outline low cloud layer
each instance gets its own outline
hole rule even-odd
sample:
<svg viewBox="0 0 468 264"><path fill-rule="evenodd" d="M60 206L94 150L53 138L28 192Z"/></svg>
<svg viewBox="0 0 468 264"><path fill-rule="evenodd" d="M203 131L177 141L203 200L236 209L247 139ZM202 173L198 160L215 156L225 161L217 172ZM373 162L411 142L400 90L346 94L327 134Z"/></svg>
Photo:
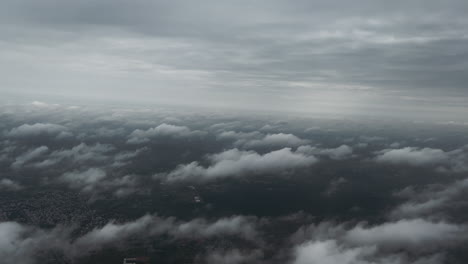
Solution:
<svg viewBox="0 0 468 264"><path fill-rule="evenodd" d="M0 106L0 222L0 259L29 264L44 262L91 263L95 258L107 260L134 255L149 255L153 261L172 263L277 263L300 264L310 263L385 264L437 264L466 262L467 224L467 139L464 127L434 123L378 122L372 119L351 120L258 116L206 112L192 113L176 109L150 108L98 108L39 102L17 106ZM66 137L59 136L65 130Z"/></svg>

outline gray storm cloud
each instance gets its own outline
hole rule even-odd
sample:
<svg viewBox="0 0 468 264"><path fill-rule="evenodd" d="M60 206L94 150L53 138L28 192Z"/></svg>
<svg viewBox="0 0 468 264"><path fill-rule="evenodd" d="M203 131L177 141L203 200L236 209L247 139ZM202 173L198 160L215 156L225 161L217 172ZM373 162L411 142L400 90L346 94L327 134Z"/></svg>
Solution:
<svg viewBox="0 0 468 264"><path fill-rule="evenodd" d="M465 15L468 9L468 2L459 0L443 1L375 1L363 0L350 2L336 1L235 1L206 1L194 3L189 1L57 1L10 0L2 2L0 10L0 69L7 77L0 81L0 89L10 95L41 94L45 96L63 96L112 101L173 103L209 106L299 111L325 113L395 115L401 116L461 119L466 106L468 20Z"/></svg>

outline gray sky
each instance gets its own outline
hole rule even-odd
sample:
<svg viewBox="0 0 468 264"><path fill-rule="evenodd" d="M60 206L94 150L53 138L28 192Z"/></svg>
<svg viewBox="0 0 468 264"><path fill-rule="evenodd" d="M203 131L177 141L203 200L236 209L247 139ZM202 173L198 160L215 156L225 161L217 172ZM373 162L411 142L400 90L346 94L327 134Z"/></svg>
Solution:
<svg viewBox="0 0 468 264"><path fill-rule="evenodd" d="M278 1L217 1L81 0L3 0L0 4L0 91L6 95L21 95L31 97L59 96L98 100L155 103L171 103L192 105L286 111L346 113L367 113L440 117L444 119L462 119L468 110L468 0L385 1L371 0L347 1Z"/></svg>

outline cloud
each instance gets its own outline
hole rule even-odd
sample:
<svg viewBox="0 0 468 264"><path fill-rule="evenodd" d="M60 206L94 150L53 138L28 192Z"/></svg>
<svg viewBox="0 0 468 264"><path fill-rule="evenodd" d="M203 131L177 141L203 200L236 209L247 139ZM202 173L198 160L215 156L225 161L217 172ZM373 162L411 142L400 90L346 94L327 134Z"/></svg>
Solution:
<svg viewBox="0 0 468 264"><path fill-rule="evenodd" d="M112 178L107 175L106 171L100 168L90 168L83 171L77 171L67 172L61 175L57 180L58 182L65 183L72 189L76 189L89 194L94 198L100 193L110 191L115 197L124 197L134 193L140 190L144 190L143 186L138 187L139 183L138 176L129 174L122 176L114 175Z"/></svg>
<svg viewBox="0 0 468 264"><path fill-rule="evenodd" d="M64 160L68 160L74 163L96 162L100 162L107 161L109 158L108 153L116 149L112 145L106 144L102 144L98 143L94 145L88 145L84 143L79 143L81 144L75 146L70 149L55 150L48 156L44 159L33 164L36 168L42 168L54 165Z"/></svg>
<svg viewBox="0 0 468 264"><path fill-rule="evenodd" d="M351 156L353 152L353 150L350 146L344 145L342 145L338 147L333 149L324 149L320 151L320 154L323 155L328 155L331 159L335 159L337 160L347 158Z"/></svg>
<svg viewBox="0 0 468 264"><path fill-rule="evenodd" d="M375 249L371 247L365 248L343 248L337 245L336 241L330 240L325 241L313 241L300 245L296 248L294 264L338 264L336 263L345 264L369 264L372 262L368 262L364 259L374 253Z"/></svg>
<svg viewBox="0 0 468 264"><path fill-rule="evenodd" d="M33 101L31 104L32 106L40 108L52 109L56 109L57 108L61 106L58 104L50 104L45 102L39 101Z"/></svg>
<svg viewBox="0 0 468 264"><path fill-rule="evenodd" d="M207 221L206 219L198 218L188 221L179 221L173 217L169 217L165 218L154 215L145 215L133 221L119 224L111 221L101 228L97 228L78 238L75 242L75 246L80 249L87 248L94 250L107 245L121 241L131 236L138 235L145 237L154 237L163 235L167 235L173 239L190 239L205 238L221 236L237 236L243 239L253 241L257 241L257 233L255 229L255 219L239 216L221 218L215 221Z"/></svg>
<svg viewBox="0 0 468 264"><path fill-rule="evenodd" d="M136 129L130 134L128 138L127 143L134 144L139 144L149 142L151 138L163 137L167 137L182 138L194 136L201 136L205 134L204 132L196 130L194 132L187 127L183 126L172 125L164 123L156 127L145 130Z"/></svg>
<svg viewBox="0 0 468 264"><path fill-rule="evenodd" d="M14 138L26 138L40 136L55 136L59 138L66 137L71 135L68 130L65 126L55 124L47 123L36 123L31 125L29 124L24 124L18 127L14 128L7 132L7 136Z"/></svg>
<svg viewBox="0 0 468 264"><path fill-rule="evenodd" d="M237 249L226 251L217 251L211 252L204 257L202 263L213 264L231 264L250 263L254 263L263 257L263 253L259 250L247 251L241 251Z"/></svg>
<svg viewBox="0 0 468 264"><path fill-rule="evenodd" d="M463 250L466 237L465 217L467 185L460 174L452 175L429 172L425 169L396 166L382 178L372 176L367 169L378 173L381 166L374 163L358 164L357 168L349 162L334 161L350 158L357 162L357 157L365 155L380 145L387 148L394 138L354 153L352 148L337 142L353 142L358 139L350 133L324 135L323 145L301 145L289 148L281 148L282 144L292 144L302 139L291 134L265 134L257 132L210 131L208 135L191 142L190 137L155 136L157 140L170 140L169 144L141 147L125 144L130 133L137 127L157 126L165 114L155 116L148 109L148 114L118 112L100 113L83 112L75 114L49 112L48 123L60 123L67 119L68 128L78 137L65 142L47 142L47 147L37 140L30 142L7 138L1 141L1 151L8 156L0 162L5 171L0 184L2 190L18 190L24 187L24 195L38 187L36 183L51 184L52 198L32 200L34 209L28 209L28 215L33 214L27 221L40 221L42 226L49 226L52 221L64 223L61 207L46 217L38 210L51 203L55 206L56 197L75 197L83 203L83 195L116 200L125 206L130 205L135 193L160 196L169 191L188 190L182 185L178 187L170 184L148 184L148 175L157 171L163 181L195 181L188 195L176 194L175 204L195 208L186 212L190 215L220 215L259 209L259 215L299 209L310 210L311 215L288 221L266 216L267 228L258 230L248 228L251 219L230 217L222 220L200 218L180 220L152 215L145 219L128 220L127 216L107 223L108 209L102 208L96 211L98 221L75 228L70 226L63 229L74 229L72 239L66 235L60 243L69 256L78 256L96 248L96 254L101 254L100 249L117 246L121 250L132 250L132 244L128 246L115 241L155 240L152 236L161 238L157 243L174 243L187 239L209 244L206 249L203 244L199 254L201 261L240 263L244 262L280 262L300 247L304 248L301 254L297 253L298 261L317 258L332 262L339 260L357 263L413 264L442 263L442 256L448 253L448 260L459 257L450 255ZM281 199L287 204L292 202L299 206L260 210L265 201L231 207L230 203L212 203L210 195L231 196L233 189L226 193L219 189L219 183L225 187L235 184L251 182L249 176L262 176L261 182L255 181L257 188L250 190L256 196L290 193ZM466 162L466 146L452 150L442 150L449 159L437 164L437 172L446 167L449 172L462 171ZM291 243L287 239L290 231L301 225L322 220L329 221L329 216L342 222L314 228L313 232L303 234ZM402 169L409 173L427 172L426 186L409 177L395 183L391 176ZM197 122L197 127L208 127L212 123L228 117L179 118L187 129ZM233 148L236 141L245 139L244 144L255 142L270 142L261 146L276 146L279 150ZM49 235L54 229L43 229L21 225L20 237ZM303 198L314 196L319 204L326 200L332 203L330 208L320 207L300 208ZM7 131L19 124L20 116L13 118L8 115L2 116L1 129ZM234 129L252 129L265 123L255 119L250 123L241 119ZM120 131L111 137L96 136L95 131L103 125L110 130L116 127ZM440 140L424 143L436 150L447 145L440 134ZM395 186L403 189L409 182L415 186L401 192L399 197L389 195ZM33 246L30 253L25 249L23 255L37 257L44 248ZM293 181L280 175L297 175L302 174L315 176L307 180L294 177ZM346 192L331 198L321 196L322 191L330 195L344 186ZM360 177L342 177L338 174L356 170ZM250 242L266 239L258 252ZM10 165L15 162L29 170L14 170ZM295 127L291 124L289 131L302 131L305 124ZM216 184L196 185L214 179L221 179ZM320 167L311 166L322 157L325 161ZM202 197L201 204L192 202L195 195ZM250 241L237 244L237 236ZM396 136L398 142L415 142ZM71 212L70 218L75 219L74 212L81 214L81 209ZM3 214L2 219L12 219L8 212ZM278 234L274 230L289 226ZM210 241L221 242L212 247ZM240 181L229 179L244 176ZM371 224L355 222L368 220ZM34 115L45 115L37 110ZM282 179L275 181L275 174ZM271 176L272 182L263 176ZM216 141L213 137L222 134ZM402 204L392 208L402 200ZM352 211L359 206L360 211Z"/></svg>
<svg viewBox="0 0 468 264"><path fill-rule="evenodd" d="M245 142L243 146L248 148L265 147L295 147L307 144L311 141L302 139L292 134L277 133L279 134L269 134L265 135L262 139L256 139Z"/></svg>
<svg viewBox="0 0 468 264"><path fill-rule="evenodd" d="M115 155L114 156L114 162L112 165L112 167L120 167L129 164L131 161L133 159L139 155L141 153L148 150L148 148L144 147L145 148L138 149L134 151L126 151L118 153Z"/></svg>
<svg viewBox="0 0 468 264"><path fill-rule="evenodd" d="M23 186L9 179L4 178L0 180L0 189L3 190L10 190L15 191L23 189Z"/></svg>
<svg viewBox="0 0 468 264"><path fill-rule="evenodd" d="M106 173L104 170L97 168L90 168L84 171L79 171L67 172L60 176L60 181L68 184L72 188L79 189L85 192L89 192L93 190L99 183L102 180L106 177Z"/></svg>
<svg viewBox="0 0 468 264"><path fill-rule="evenodd" d="M312 241L299 245L295 249L293 264L334 264L338 263L343 264L424 264L440 264L444 263L443 255L437 254L412 258L401 253L383 254L379 254L375 247L371 246L359 247L351 247L340 244L335 240L326 240L324 241Z"/></svg>
<svg viewBox="0 0 468 264"><path fill-rule="evenodd" d="M348 181L348 180L342 177L337 178L339 179L335 179L330 182L328 187L327 188L323 193L328 196L330 196L334 194L340 190L341 186L349 182Z"/></svg>
<svg viewBox="0 0 468 264"><path fill-rule="evenodd" d="M134 235L143 235L147 236L151 233L150 229L156 225L161 225L160 229L164 229L172 228L172 219L160 219L150 215L146 215L139 218L134 221L125 223L118 224L113 222L108 223L102 227L94 229L75 240L74 247L79 251L74 254L79 254L86 253L92 250L98 250L117 242L122 241Z"/></svg>
<svg viewBox="0 0 468 264"><path fill-rule="evenodd" d="M466 145L462 147L449 152L447 153L450 157L450 165L445 168L441 168L441 171L447 171L447 170L452 172L463 173L468 171L468 145Z"/></svg>
<svg viewBox="0 0 468 264"><path fill-rule="evenodd" d="M138 187L138 179L136 175L126 175L122 177L116 177L113 179L105 180L107 181L102 181L99 183L99 187L105 190L113 190L113 194L118 197L124 197L136 192L139 190L143 190L145 188L143 187Z"/></svg>
<svg viewBox="0 0 468 264"><path fill-rule="evenodd" d="M385 4L381 1L360 0L353 4L334 1L325 4L303 1L299 4L280 1L258 1L254 4L244 1L236 6L229 2L207 1L198 5L177 1L137 2L129 6L125 1L114 2L107 0L97 5L86 2L62 2L50 0L40 3L30 0L21 1L5 0L9 8L0 15L4 42L1 60L5 75L10 76L0 87L8 91L24 92L33 85L40 94L56 94L62 92L69 96L80 94L105 100L164 101L214 106L224 105L255 108L312 111L337 110L345 114L356 111L373 114L365 105L382 113L393 113L383 106L394 108L396 113L414 113L415 100L405 104L408 98L427 97L442 100L441 94L450 95L441 104L430 104L428 116L439 111L456 96L466 97L463 57L466 53L466 22L463 18L468 5L457 0L442 4L433 0L423 2L425 7L420 9L420 0L409 6L401 0ZM30 78L25 79L17 72L27 67ZM382 96L373 101L369 89ZM82 33L80 39L74 39L77 28ZM64 45L74 38L73 47ZM55 9L61 11L61 16L50 11ZM110 86L120 92L111 94ZM84 79L93 84L84 87ZM124 73L128 78L115 78ZM15 45L20 38L24 45ZM456 112L461 114L467 110L463 108ZM77 10L97 10L92 13ZM40 63L49 60L57 63ZM63 90L66 83L71 88ZM438 72L444 78L436 78ZM440 72L440 66L447 70ZM424 15L426 19L416 19ZM438 87L446 87L442 92ZM358 103L352 103L358 97Z"/></svg>
<svg viewBox="0 0 468 264"><path fill-rule="evenodd" d="M257 131L247 132L223 131L216 137L219 139L225 139L234 140L234 144L235 146L249 149L254 148L273 148L296 147L307 144L311 141L302 139L292 134L279 133L275 134L267 134L265 135Z"/></svg>
<svg viewBox="0 0 468 264"><path fill-rule="evenodd" d="M234 140L235 144L242 145L252 140L257 139L264 137L265 136L261 133L257 131L245 132L227 131L223 131L217 135L218 140L219 139L227 139ZM220 124L215 124L217 125L213 125L216 127L220 126Z"/></svg>
<svg viewBox="0 0 468 264"><path fill-rule="evenodd" d="M215 237L236 236L242 239L257 241L255 227L257 219L238 216L223 218L213 221L199 218L188 221L180 221L173 217L159 217L155 215L145 215L133 221L121 223L110 222L103 226L92 230L76 238L72 238L71 234L74 228L58 226L52 229L41 229L37 227L23 225L15 222L0 222L0 258L6 262L16 262L28 264L40 263L38 259L39 253L46 254L51 251L62 253L68 260L73 261L80 257L104 248L125 244L126 239L136 236L143 238L151 238L165 235L174 240L183 239L195 239Z"/></svg>
<svg viewBox="0 0 468 264"><path fill-rule="evenodd" d="M69 235L68 231L61 228L60 227L50 231L47 231L27 226L14 222L0 222L0 257L4 263L16 263L33 264L37 263L38 253L42 253L45 251L57 248L57 249L61 249L67 246L68 241L64 241L63 238Z"/></svg>
<svg viewBox="0 0 468 264"><path fill-rule="evenodd" d="M297 148L297 152L306 154L311 155L326 156L330 158L330 159L339 160L351 157L352 153L353 155L353 148L347 145L342 145L336 148L333 148L323 149L307 145L305 146L301 146Z"/></svg>
<svg viewBox="0 0 468 264"><path fill-rule="evenodd" d="M465 198L464 194L468 192L468 179L462 179L443 185L433 185L427 186L418 192L414 191L411 187L410 189L406 188L398 193L401 195L406 194L407 201L393 209L390 213L390 217L394 219L399 218L429 217L436 218L443 218L447 217L448 211L453 210L457 211L464 210Z"/></svg>
<svg viewBox="0 0 468 264"><path fill-rule="evenodd" d="M402 250L410 250L415 252L422 251L433 250L450 247L457 244L462 243L468 239L466 232L468 231L466 226L457 225L444 222L433 222L422 219L412 219L410 220L400 220L396 222L386 223L372 227L366 227L359 225L348 231L344 238L348 243L356 245L375 245L381 249Z"/></svg>
<svg viewBox="0 0 468 264"><path fill-rule="evenodd" d="M93 160L94 161L98 161L107 159L106 154L116 149L111 145L107 144L102 144L98 143L94 145L89 145L82 143L68 150L64 150L54 151L51 155L52 158L57 158L59 159L68 158L76 162L81 162Z"/></svg>
<svg viewBox="0 0 468 264"><path fill-rule="evenodd" d="M194 162L184 165L180 165L174 170L166 174L159 174L155 177L162 177L168 181L191 180L211 180L219 178L232 177L269 173L281 173L286 171L309 166L313 164L318 160L313 156L305 155L301 153L294 152L289 148L272 151L262 155L252 151L244 151L237 149L232 149L216 154L210 155L208 158L210 165L206 167L201 166L198 162Z"/></svg>
<svg viewBox="0 0 468 264"><path fill-rule="evenodd" d="M33 149L30 150L22 154L15 159L11 166L14 168L19 168L28 162L38 158L42 156L50 150L47 146L40 146L40 147Z"/></svg>
<svg viewBox="0 0 468 264"><path fill-rule="evenodd" d="M291 238L292 243L301 243L312 240L320 240L322 241L332 239L337 241L341 244L351 247L374 247L378 250L389 252L397 252L402 250L417 253L426 252L435 252L461 244L468 240L468 236L465 231L468 227L462 224L458 224L441 221L432 221L421 218L413 219L402 219L395 221L385 222L369 226L364 223L360 223L351 225L351 223L336 224L332 222L323 222L317 225L312 225L300 228Z"/></svg>
<svg viewBox="0 0 468 264"><path fill-rule="evenodd" d="M384 150L376 157L376 161L384 163L397 164L405 164L417 166L428 165L437 165L448 161L449 157L444 151L439 149L425 148L420 149L413 147L407 147L400 149L390 149Z"/></svg>
<svg viewBox="0 0 468 264"><path fill-rule="evenodd" d="M49 0L40 4L31 0L18 2L7 0L8 10L0 14L4 39L3 68L10 78L3 80L3 89L25 91L34 84L39 93L57 93L61 91L71 96L76 95L84 79L94 84L80 89L91 96L144 101L154 99L217 106L223 104L254 107L308 110L331 110L358 97L363 97L362 103L378 105L372 109L379 109L383 102L401 111L400 105L409 98L422 97L434 98L441 94L466 96L463 57L466 53L466 22L463 17L468 4L456 0L443 4L435 0L424 1L425 9L418 0L409 7L404 1L392 1L391 5L378 1L361 0L353 4L334 1L325 4L303 1L299 4L280 1L258 1L253 4L243 1L238 6L228 2L206 1L201 6L179 1L165 3L161 1L135 3L129 6L125 1L111 2L107 0L96 6L88 2L61 2ZM380 101L366 102L369 88L384 96ZM73 48L62 44L73 38L77 28L82 33L80 39L75 39ZM21 78L18 71L27 67L31 78ZM340 109L344 113L359 107L354 105ZM414 112L414 100L404 106L412 106L406 113ZM109 94L111 83L120 92ZM41 62L49 59L58 63L45 65ZM73 86L64 92L62 88L66 83ZM124 72L127 79L114 78ZM337 94L329 94L328 90L340 90ZM55 9L61 11L61 15L50 12ZM77 11L93 9L96 13ZM25 45L15 45L19 38ZM442 74L444 78L437 78L435 73ZM387 95L397 93L394 99ZM446 87L443 92L437 87ZM433 109L440 105L429 105ZM446 71L440 72L441 65ZM425 19L416 19L424 15Z"/></svg>
<svg viewBox="0 0 468 264"><path fill-rule="evenodd" d="M375 159L377 162L393 164L404 164L414 166L437 166L438 170L442 172L464 172L468 171L468 146L463 146L463 147L450 151L445 151L441 149L427 148L407 147L399 149L386 149L379 152Z"/></svg>
<svg viewBox="0 0 468 264"><path fill-rule="evenodd" d="M467 227L463 225L444 222L434 222L422 219L415 219L409 220L403 219L395 222L386 222L370 226L360 223L350 228L350 223L337 225L331 222L327 222L300 228L291 238L291 242L295 243L293 264L309 263L324 263L375 264L390 264L443 263L444 253L465 243L468 239L466 233Z"/></svg>

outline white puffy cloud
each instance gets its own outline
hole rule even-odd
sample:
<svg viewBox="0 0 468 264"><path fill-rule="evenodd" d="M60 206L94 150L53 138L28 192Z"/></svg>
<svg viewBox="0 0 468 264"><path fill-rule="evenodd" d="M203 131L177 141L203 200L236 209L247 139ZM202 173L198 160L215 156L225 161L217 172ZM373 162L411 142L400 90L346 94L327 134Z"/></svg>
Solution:
<svg viewBox="0 0 468 264"><path fill-rule="evenodd" d="M39 108L51 109L55 109L61 106L58 104L52 104L40 101L34 101L30 104L33 106Z"/></svg>
<svg viewBox="0 0 468 264"><path fill-rule="evenodd" d="M209 223L204 219L200 218L192 220L188 222L180 224L175 228L170 230L171 235L175 237L209 237L221 235L237 235L245 239L253 241L257 240L257 232L255 229L255 227L248 218L241 216L235 216L231 217L218 219L216 222Z"/></svg>
<svg viewBox="0 0 468 264"><path fill-rule="evenodd" d="M297 148L297 152L303 153L311 155L326 156L330 158L331 159L338 160L348 158L353 154L353 148L347 145L342 145L336 148L332 148L322 149L317 147L313 147L309 145L304 145L306 146L301 146Z"/></svg>
<svg viewBox="0 0 468 264"><path fill-rule="evenodd" d="M297 147L311 142L308 140L302 139L292 134L281 133L273 134L267 134L265 135L257 131L247 132L224 131L217 135L218 139L227 139L234 140L234 145L236 146L250 149L251 148L274 147L281 147L279 148L288 147Z"/></svg>
<svg viewBox="0 0 468 264"><path fill-rule="evenodd" d="M433 218L444 218L444 209L453 208L457 208L457 206L463 206L465 200L462 195L468 192L468 179L464 179L462 180L458 180L446 185L436 185L429 186L419 192L416 192L412 189L405 188L404 190L399 192L400 196L404 194L408 200L391 211L390 217L394 219L401 218L412 218L416 217L429 216Z"/></svg>
<svg viewBox="0 0 468 264"><path fill-rule="evenodd" d="M29 124L24 124L18 127L11 129L6 135L13 138L24 138L45 135L50 136L65 137L71 135L67 128L65 126L49 123L36 123L31 125Z"/></svg>
<svg viewBox="0 0 468 264"><path fill-rule="evenodd" d="M245 143L244 147L252 148L259 147L296 147L302 145L307 144L311 141L302 139L292 134L279 133L277 134L268 134L263 137L264 138L251 140Z"/></svg>
<svg viewBox="0 0 468 264"><path fill-rule="evenodd" d="M359 225L348 231L344 238L348 243L356 245L375 245L380 248L386 249L397 250L402 249L416 251L420 251L433 250L439 248L449 247L453 245L468 240L466 233L468 229L464 226L442 222L433 222L422 219L415 219L405 220L407 219L395 222L391 222L371 227L367 227Z"/></svg>
<svg viewBox="0 0 468 264"><path fill-rule="evenodd" d="M370 264L373 262L368 262L364 259L373 254L375 250L373 247L358 248L344 248L339 246L335 240L328 240L326 241L312 241L299 245L295 250L295 257L294 264L365 264Z"/></svg>
<svg viewBox="0 0 468 264"><path fill-rule="evenodd" d="M466 145L462 147L449 152L448 153L450 157L450 165L445 168L441 168L441 171L446 171L446 170L454 172L468 172L468 145Z"/></svg>
<svg viewBox="0 0 468 264"><path fill-rule="evenodd" d="M144 148L138 149L134 151L124 151L116 154L113 158L114 158L114 163L113 161L112 167L120 167L130 163L132 159L136 157L141 153L144 151L148 150L147 149L145 146Z"/></svg>
<svg viewBox="0 0 468 264"><path fill-rule="evenodd" d="M131 194L137 191L138 190L137 185L138 185L137 176L135 175L125 175L121 177L116 177L116 178L100 182L99 187L105 190L109 190L109 189L113 190L113 194L118 197L123 197Z"/></svg>
<svg viewBox="0 0 468 264"><path fill-rule="evenodd" d="M373 246L380 250L396 252L402 250L417 252L426 251L432 251L453 246L458 243L462 243L468 240L468 236L466 233L468 227L462 224L456 224L443 221L431 221L421 218L403 219L396 221L386 222L369 226L363 223L360 223L351 227L347 224L341 224L337 225L330 222L324 222L317 225L312 225L300 228L290 239L295 243L313 240L323 240L334 239L345 245L354 247Z"/></svg>
<svg viewBox="0 0 468 264"><path fill-rule="evenodd" d="M377 162L393 164L405 164L415 166L437 166L438 170L442 172L464 172L468 171L468 146L463 146L463 147L450 151L445 151L441 149L427 148L407 147L399 149L386 149L379 152L375 159Z"/></svg>
<svg viewBox="0 0 468 264"><path fill-rule="evenodd" d="M33 264L37 263L36 259L38 253L52 249L62 249L66 247L69 242L63 239L63 238L68 235L67 231L60 228L57 228L53 230L47 231L27 226L14 222L0 222L0 258L3 263L12 263Z"/></svg>
<svg viewBox="0 0 468 264"><path fill-rule="evenodd" d="M40 167L48 166L53 165L65 159L68 159L75 163L80 163L88 161L105 161L110 157L106 154L114 150L113 146L106 144L102 144L98 143L94 145L89 145L82 143L77 145L70 149L58 150L52 152L47 159L45 159L41 162L36 163L35 166Z"/></svg>
<svg viewBox="0 0 468 264"><path fill-rule="evenodd" d="M166 235L175 240L180 239L194 239L214 237L235 236L248 240L257 241L255 228L257 219L240 216L221 218L214 221L198 218L188 221L180 221L173 217L159 217L155 215L145 215L133 221L121 223L112 221L101 227L92 230L72 240L71 232L75 229L71 227L58 227L47 230L12 222L6 222L0 223L0 259L6 263L16 263L33 264L37 263L37 255L51 250L62 252L72 263L75 258L103 248L124 244L126 239L133 236L148 238Z"/></svg>
<svg viewBox="0 0 468 264"><path fill-rule="evenodd" d="M90 168L84 171L79 171L67 172L60 176L60 181L68 184L72 188L79 189L86 192L92 191L98 184L102 180L106 177L106 172L99 168Z"/></svg>
<svg viewBox="0 0 468 264"><path fill-rule="evenodd" d="M38 101L34 101L30 104L36 107L47 107L50 105L44 102Z"/></svg>
<svg viewBox="0 0 468 264"><path fill-rule="evenodd" d="M445 262L442 254L434 254L426 256L416 257L411 257L403 253L397 253L399 252L382 254L373 246L362 246L358 247L345 245L336 240L330 239L331 240L318 241L310 241L299 245L295 248L293 264L376 264L441 264Z"/></svg>
<svg viewBox="0 0 468 264"><path fill-rule="evenodd" d="M353 150L350 146L346 145L345 145L338 146L340 147L329 149L324 149L320 151L320 154L324 155L328 155L331 159L337 159L337 160L346 158L351 156L353 152Z"/></svg>
<svg viewBox="0 0 468 264"><path fill-rule="evenodd" d="M19 168L29 161L36 159L42 156L50 150L47 146L41 146L34 149L32 149L22 154L15 159L11 166L14 168Z"/></svg>
<svg viewBox="0 0 468 264"><path fill-rule="evenodd" d="M2 154L7 155L13 152L17 147L11 140L2 140L4 141L0 141L0 153L4 153Z"/></svg>
<svg viewBox="0 0 468 264"><path fill-rule="evenodd" d="M83 171L77 171L67 172L63 174L58 178L58 182L67 184L71 188L76 189L89 194L92 198L96 198L96 195L106 192L110 192L117 197L124 197L134 193L140 190L144 190L144 187L139 186L138 176L132 174L120 176L115 174L111 177L107 175L106 171L100 168L90 168Z"/></svg>
<svg viewBox="0 0 468 264"><path fill-rule="evenodd" d="M145 130L137 129L130 134L128 138L127 143L133 144L137 144L149 142L151 138L164 137L172 137L176 138L196 136L200 136L205 134L204 132L196 130L194 131L190 130L187 126L180 126L163 123L156 127Z"/></svg>
<svg viewBox="0 0 468 264"><path fill-rule="evenodd" d="M398 164L406 164L418 166L423 165L434 165L441 164L448 161L449 157L447 153L440 149L424 148L406 147L401 149L390 149L384 150L376 157L376 161L385 163Z"/></svg>
<svg viewBox="0 0 468 264"><path fill-rule="evenodd" d="M273 151L262 155L252 151L244 151L237 149L233 149L209 156L208 159L211 164L207 167L201 166L198 162L194 162L184 165L180 165L174 170L169 173L155 175L159 177L163 176L168 181L175 181L188 179L197 180L209 180L218 178L229 177L245 176L249 174L276 173L308 166L313 164L318 160L313 156L307 155L300 153L294 152L289 148L282 149Z"/></svg>
<svg viewBox="0 0 468 264"><path fill-rule="evenodd" d="M261 133L257 131L245 132L227 131L223 131L217 135L218 140L219 139L227 139L234 140L236 145L242 145L252 140L260 139L265 136Z"/></svg>
<svg viewBox="0 0 468 264"><path fill-rule="evenodd" d="M362 264L414 264L429 263L438 264L443 263L444 252L449 249L464 244L468 240L467 229L466 225L454 224L440 221L434 222L422 219L404 219L394 222L386 222L372 226L367 226L361 223L351 227L347 224L336 225L329 222L300 228L291 238L291 242L295 244L293 264L329 263Z"/></svg>
<svg viewBox="0 0 468 264"><path fill-rule="evenodd" d="M54 151L51 155L51 159L63 159L68 158L75 162L96 161L100 161L108 159L106 154L114 150L113 146L106 144L102 144L98 143L94 145L88 145L84 143L80 143L82 144L77 145L70 149Z"/></svg>
<svg viewBox="0 0 468 264"><path fill-rule="evenodd" d="M188 221L179 221L173 217L159 217L155 215L146 215L131 222L122 223L108 222L104 227L97 228L82 236L75 241L75 246L81 250L85 248L95 250L110 244L118 242L131 236L137 235L145 237L153 237L163 235L167 235L173 239L191 239L230 235L237 236L247 240L256 241L257 237L254 219L241 216L236 216L219 219L215 221L208 221L202 218L198 218Z"/></svg>

